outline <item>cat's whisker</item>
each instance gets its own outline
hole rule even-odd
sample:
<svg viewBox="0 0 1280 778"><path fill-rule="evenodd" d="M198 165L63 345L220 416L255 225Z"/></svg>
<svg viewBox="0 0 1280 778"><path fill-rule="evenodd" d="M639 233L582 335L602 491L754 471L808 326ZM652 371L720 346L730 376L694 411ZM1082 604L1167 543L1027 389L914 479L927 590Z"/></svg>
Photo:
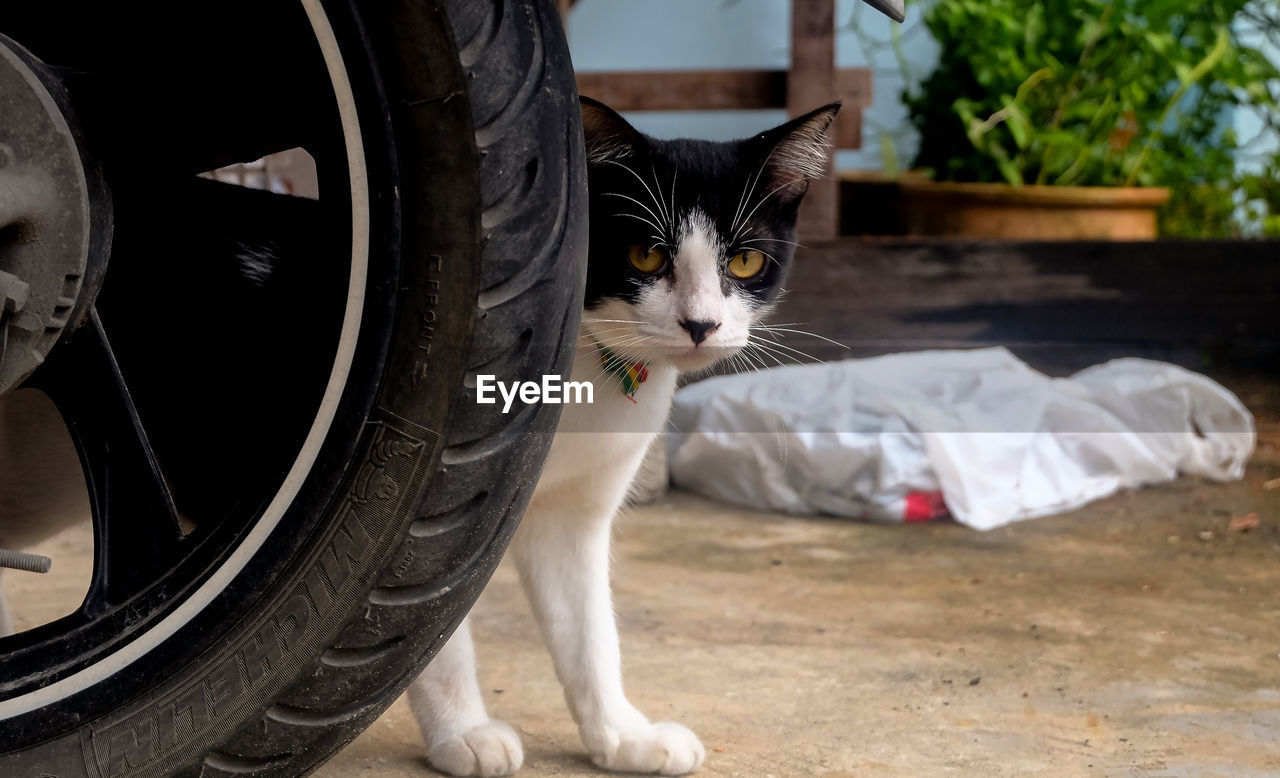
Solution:
<svg viewBox="0 0 1280 778"><path fill-rule="evenodd" d="M632 218L640 221L656 233L661 233L662 229L651 219L638 214L626 211L618 211L613 214L616 217Z"/></svg>
<svg viewBox="0 0 1280 778"><path fill-rule="evenodd" d="M752 344L757 353L764 359L765 358L772 359L778 367L783 367L786 365L778 357L763 350Z"/></svg>
<svg viewBox="0 0 1280 778"><path fill-rule="evenodd" d="M763 356L769 356L775 360L780 367L782 365L781 361L771 355L767 355L766 353L756 347L754 343L748 342L744 350L747 354L757 360L761 366L761 369L768 369L769 365L764 361Z"/></svg>
<svg viewBox="0 0 1280 778"><path fill-rule="evenodd" d="M634 341L637 342L651 338L653 336L642 333L636 333L628 331L624 331L616 334L601 336L593 336L589 338L590 345L597 347L602 347L614 350L627 344Z"/></svg>
<svg viewBox="0 0 1280 778"><path fill-rule="evenodd" d="M772 262L782 268L782 263L778 260L771 254L761 249L755 249L756 250Z"/></svg>
<svg viewBox="0 0 1280 778"><path fill-rule="evenodd" d="M804 246L798 242L777 238L767 238L757 238L745 239L738 242L741 244L746 244L762 242L772 242L781 243L799 248L804 248Z"/></svg>
<svg viewBox="0 0 1280 778"><path fill-rule="evenodd" d="M742 210L743 204L746 200L748 196L748 187L744 184L739 201L735 209L734 217L730 225L730 231L731 233L735 232L738 225L738 220Z"/></svg>
<svg viewBox="0 0 1280 778"><path fill-rule="evenodd" d="M628 350L631 344L615 344L607 347L609 351L623 359L629 359L631 355ZM593 351L589 356L597 365L596 369L599 375L604 375L607 371L604 366L601 354L597 351Z"/></svg>
<svg viewBox="0 0 1280 778"><path fill-rule="evenodd" d="M730 243L736 243L740 235L741 231L754 215L757 210L775 194L783 189L792 185L789 181L778 186L761 199L743 221L743 225L739 227Z"/></svg>
<svg viewBox="0 0 1280 778"><path fill-rule="evenodd" d="M754 360L752 355L748 350L744 349L733 356L744 366L744 372L758 372L761 368L758 362Z"/></svg>
<svg viewBox="0 0 1280 778"><path fill-rule="evenodd" d="M769 369L770 365L765 360L766 353L757 348L752 344L748 343L748 346L744 349L748 355L759 363L762 369Z"/></svg>
<svg viewBox="0 0 1280 778"><path fill-rule="evenodd" d="M644 328L628 327L624 326L619 329L628 330L630 334L636 337L651 338L657 337L657 334L650 330L642 329ZM614 336L617 337L624 337L622 336Z"/></svg>
<svg viewBox="0 0 1280 778"><path fill-rule="evenodd" d="M597 346L602 346L610 347L606 340L610 338L624 337L623 333L608 336L608 338L596 337L580 341L577 348L581 351Z"/></svg>
<svg viewBox="0 0 1280 778"><path fill-rule="evenodd" d="M580 355L589 351L594 353L597 347L602 345L609 348L613 348L609 344L605 342L606 338L598 338L594 337L586 340L580 340L576 346ZM621 334L609 336L615 338L625 336Z"/></svg>
<svg viewBox="0 0 1280 778"><path fill-rule="evenodd" d="M603 329L619 329L641 325L642 322L619 321L601 320L599 321L584 321L583 324L595 328L601 325L609 325Z"/></svg>
<svg viewBox="0 0 1280 778"><path fill-rule="evenodd" d="M780 343L786 336L785 334L759 328L749 326L749 332L759 335L767 336L771 342Z"/></svg>
<svg viewBox="0 0 1280 778"><path fill-rule="evenodd" d="M678 169L673 171L671 190L671 206L673 218L675 213L676 200L675 196L676 186L676 182L678 175Z"/></svg>
<svg viewBox="0 0 1280 778"><path fill-rule="evenodd" d="M658 232L662 232L663 230L658 223L665 223L664 216L660 216L643 203L627 194L615 192L606 192L602 195L621 198L629 201L635 204L644 210L651 217L653 221L649 222ZM626 214L617 214L621 216Z"/></svg>
<svg viewBox="0 0 1280 778"><path fill-rule="evenodd" d="M762 345L757 346L765 353L780 362L779 366L800 365L807 364L799 359L795 356L784 352L775 352Z"/></svg>
<svg viewBox="0 0 1280 778"><path fill-rule="evenodd" d="M593 349L592 353L589 355L594 366L589 376L586 381L595 385L601 385L609 373L600 356L599 352Z"/></svg>
<svg viewBox="0 0 1280 778"><path fill-rule="evenodd" d="M628 331L633 329L635 325L628 323L593 330L589 332L583 332L579 334L579 338L591 338L602 334L611 332Z"/></svg>
<svg viewBox="0 0 1280 778"><path fill-rule="evenodd" d="M744 194L739 203L730 231L736 235L740 232L740 225L739 221L745 203L749 202L751 195L753 195L761 175L774 154L775 147L766 157L757 170L752 180L749 192L744 187Z"/></svg>
<svg viewBox="0 0 1280 778"><path fill-rule="evenodd" d="M658 204L665 217L667 226L671 228L673 213L666 209L666 203L661 197L661 189L659 180L654 166L651 161L651 172L653 176L655 190L658 190Z"/></svg>
<svg viewBox="0 0 1280 778"><path fill-rule="evenodd" d="M653 190L650 189L640 174L630 167L614 160L605 160L605 164L612 164L622 168L633 175L644 188L657 207L658 199L654 194ZM663 231L659 228L659 232Z"/></svg>
<svg viewBox="0 0 1280 778"><path fill-rule="evenodd" d="M608 349L616 354L629 358L633 356L632 351L638 347L642 347L647 339L635 338L606 345Z"/></svg>
<svg viewBox="0 0 1280 778"><path fill-rule="evenodd" d="M612 322L621 323L642 324L642 321L636 320L612 319L589 317L582 317L579 321L586 322L595 323ZM801 323L792 323L796 325ZM790 325L782 325L785 326L792 326Z"/></svg>
<svg viewBox="0 0 1280 778"><path fill-rule="evenodd" d="M756 341L757 345L764 349L778 353L782 353L786 352L804 357L816 363L823 361L801 350L777 342L767 343L763 341ZM779 349L783 351L776 351Z"/></svg>
<svg viewBox="0 0 1280 778"><path fill-rule="evenodd" d="M640 345L653 340L654 336L646 334L640 334L635 336L619 338L608 342L601 342L600 345L612 351L618 352L618 351Z"/></svg>
<svg viewBox="0 0 1280 778"><path fill-rule="evenodd" d="M597 351L591 355L597 361L595 369L591 377L585 380L595 386L603 386L616 377L613 370L606 366ZM645 362L649 361L649 350L645 348L639 349L638 354L635 348L635 344L630 345L624 344L620 346L610 345L605 346L627 361L634 361ZM652 336L646 336L645 340L652 339ZM619 349L627 349L625 353Z"/></svg>
<svg viewBox="0 0 1280 778"><path fill-rule="evenodd" d="M757 349L759 349L760 353L774 360L779 368L787 364L781 359L779 355L774 354L760 347L760 344L754 344Z"/></svg>
<svg viewBox="0 0 1280 778"><path fill-rule="evenodd" d="M662 230L649 220L639 215L627 212L619 212L614 215L622 217L632 218L638 220L652 228L660 232Z"/></svg>
<svg viewBox="0 0 1280 778"><path fill-rule="evenodd" d="M808 331L793 329L778 325L754 325L749 329L758 329L772 333L777 333L782 332L803 335L815 338L848 350L849 346L838 341Z"/></svg>
<svg viewBox="0 0 1280 778"><path fill-rule="evenodd" d="M778 347L783 345L775 337L771 337L767 341L760 337L753 335L748 335L749 342L761 348L772 347Z"/></svg>

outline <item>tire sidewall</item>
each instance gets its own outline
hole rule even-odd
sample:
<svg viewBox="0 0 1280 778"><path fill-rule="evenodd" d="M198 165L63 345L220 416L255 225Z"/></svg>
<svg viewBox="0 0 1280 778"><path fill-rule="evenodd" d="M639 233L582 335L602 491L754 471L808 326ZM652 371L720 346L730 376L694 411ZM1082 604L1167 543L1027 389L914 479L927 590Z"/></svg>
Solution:
<svg viewBox="0 0 1280 778"><path fill-rule="evenodd" d="M405 118L390 116L377 62L368 55L386 42L364 38L371 30L347 0L323 0L352 79L370 176L370 278L351 375L383 377L372 386L348 386L308 481L270 538L228 588L176 634L110 679L44 709L0 723L1 741L23 749L0 757L1 775L167 776L228 738L247 721L256 720L340 632L382 571L383 562L403 536L439 457L451 410L464 376L478 290L480 195L477 153L466 99L437 107L432 120L411 122L415 132L431 133L429 144L449 165L430 174L450 181L448 196L434 196L420 181L401 181L394 126ZM448 91L457 91L464 81L445 18L441 14L418 13L421 65ZM57 722L76 719L112 683L146 690L130 701L57 738L23 748L20 744L57 730ZM194 637L229 621L235 622L211 650L189 657L186 646L209 644ZM417 209L430 199L431 223L404 224L406 199ZM424 323L428 323L436 349L423 349ZM458 602L451 608L461 615L471 602ZM263 580L275 582L264 594Z"/></svg>

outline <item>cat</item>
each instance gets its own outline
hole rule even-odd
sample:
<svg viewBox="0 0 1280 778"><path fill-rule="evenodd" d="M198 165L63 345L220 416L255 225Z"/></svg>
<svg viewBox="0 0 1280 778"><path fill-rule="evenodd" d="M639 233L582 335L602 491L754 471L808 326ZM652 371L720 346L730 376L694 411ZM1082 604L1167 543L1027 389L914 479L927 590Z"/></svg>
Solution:
<svg viewBox="0 0 1280 778"><path fill-rule="evenodd" d="M619 643L610 596L609 553L611 526L650 443L664 426L680 374L707 368L749 346L753 331L776 299L794 252L797 209L810 181L823 175L828 158L827 131L840 105L828 105L753 137L738 141L658 140L642 134L606 105L584 97L581 104L588 167L590 233L585 301L572 380L594 382L593 403L565 406L549 457L510 549L585 747L596 766L614 771L679 775L699 769L706 751L694 732L675 722L652 723L626 699L622 684ZM476 678L474 647L466 620L408 690L410 706L422 732L431 766L452 776L509 775L522 767L523 751L515 730L487 714Z"/></svg>

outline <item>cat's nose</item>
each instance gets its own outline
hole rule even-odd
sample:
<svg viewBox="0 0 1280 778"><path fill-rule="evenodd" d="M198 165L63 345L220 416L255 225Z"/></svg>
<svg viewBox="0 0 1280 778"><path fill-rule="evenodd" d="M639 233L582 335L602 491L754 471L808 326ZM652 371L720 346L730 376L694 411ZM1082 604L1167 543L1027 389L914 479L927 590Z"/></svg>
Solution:
<svg viewBox="0 0 1280 778"><path fill-rule="evenodd" d="M692 340L695 344L699 344L705 340L707 336L719 328L720 322L688 320L680 321L680 326L688 331Z"/></svg>

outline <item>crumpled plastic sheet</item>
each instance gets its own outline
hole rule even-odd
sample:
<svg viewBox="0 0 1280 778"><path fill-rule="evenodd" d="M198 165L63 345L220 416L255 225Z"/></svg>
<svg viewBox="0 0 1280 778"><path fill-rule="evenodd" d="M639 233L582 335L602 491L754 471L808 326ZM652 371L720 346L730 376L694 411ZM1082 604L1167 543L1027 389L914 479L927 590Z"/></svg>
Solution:
<svg viewBox="0 0 1280 778"><path fill-rule="evenodd" d="M866 359L785 367L703 380L676 393L668 439L669 464L674 484L724 501L763 510L901 521L927 520L948 515L978 530L1070 510L1122 489L1168 481L1184 473L1224 482L1241 478L1257 439L1251 414L1231 392L1209 378L1171 364L1142 359L1117 359L1062 378L1051 378L1027 366L1004 348L913 352Z"/></svg>

